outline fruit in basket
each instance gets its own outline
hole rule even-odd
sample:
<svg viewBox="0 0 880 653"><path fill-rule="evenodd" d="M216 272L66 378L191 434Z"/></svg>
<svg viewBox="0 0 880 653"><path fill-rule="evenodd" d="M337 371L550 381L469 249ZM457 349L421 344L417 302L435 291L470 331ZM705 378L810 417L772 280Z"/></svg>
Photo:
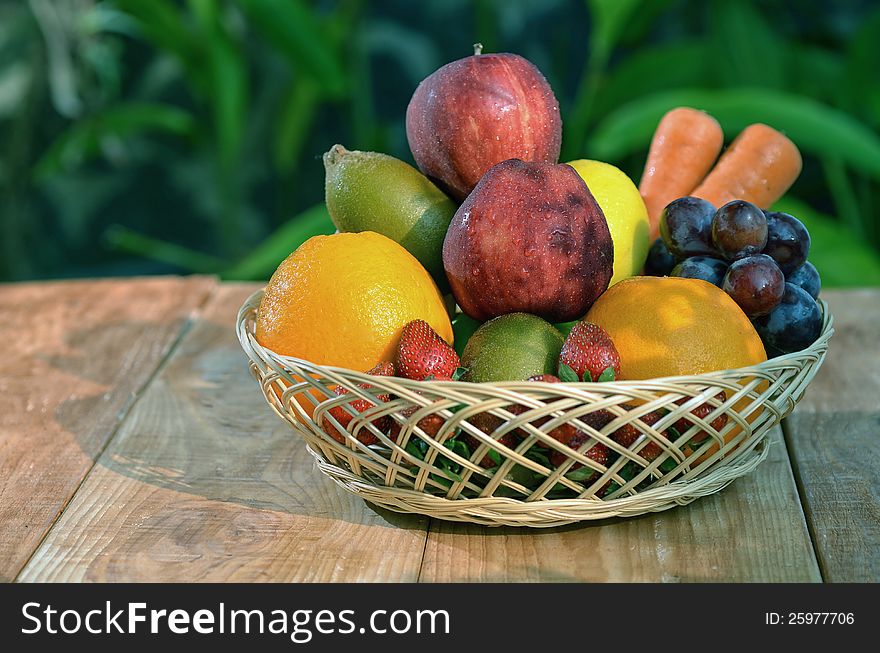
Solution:
<svg viewBox="0 0 880 653"><path fill-rule="evenodd" d="M673 267L669 274L669 276L697 279L701 279L720 287L725 274L728 268L728 262L720 259L707 256L696 256L685 259Z"/></svg>
<svg viewBox="0 0 880 653"><path fill-rule="evenodd" d="M457 205L418 170L396 158L376 152L350 151L337 143L324 156L326 206L335 225L340 232L372 231L387 236L404 247L425 267L441 288L447 285L442 259L442 246L444 237Z"/></svg>
<svg viewBox="0 0 880 653"><path fill-rule="evenodd" d="M723 131L715 119L704 112L685 107L678 107L665 114L658 124L652 140L639 186L640 191L646 205L651 224L650 237L655 239L659 234L659 222L662 211L671 201L690 194L702 181L713 165L723 145Z"/></svg>
<svg viewBox="0 0 880 653"><path fill-rule="evenodd" d="M764 342L771 348L783 354L799 351L811 345L819 337L822 327L822 312L816 300L804 289L791 283L785 283L784 293L780 302L770 313L756 319L753 323Z"/></svg>
<svg viewBox="0 0 880 653"><path fill-rule="evenodd" d="M371 232L337 234L310 238L281 263L268 283L257 313L255 336L260 344L278 354L300 358L316 364L342 367L355 370L368 369L380 361L393 359L402 329L409 321L422 318L446 341L452 341L452 328L440 292L428 273L408 251L387 237Z"/></svg>
<svg viewBox="0 0 880 653"><path fill-rule="evenodd" d="M435 332L425 320L415 320L405 325L401 334L397 349L397 369L401 377L417 380L451 380L460 363L459 357L455 350Z"/></svg>
<svg viewBox="0 0 880 653"><path fill-rule="evenodd" d="M680 435L684 434L693 426L697 423L694 418L704 420L717 409L710 402L704 402L694 408L684 416L678 419L673 426ZM719 431L728 423L728 415L722 412L719 416L712 420L709 424L715 431ZM699 430L689 438L688 443L698 444L705 440L710 435L704 430ZM715 399L720 403L726 402L727 396L724 391L720 391L715 395ZM680 405L685 404L690 398L682 398L675 402ZM685 446L685 454L689 456L690 450Z"/></svg>
<svg viewBox="0 0 880 653"><path fill-rule="evenodd" d="M758 254L734 261L727 270L722 283L722 289L727 292L747 315L752 318L767 314L777 306L782 299L785 281L784 276L774 260L765 254Z"/></svg>
<svg viewBox="0 0 880 653"><path fill-rule="evenodd" d="M664 242L672 255L679 259L700 255L712 256L716 255L712 242L712 223L716 211L715 206L699 198L686 196L674 200L665 207L660 215L659 230Z"/></svg>
<svg viewBox="0 0 880 653"><path fill-rule="evenodd" d="M614 252L613 275L609 285L638 274L644 267L650 243L647 210L638 189L629 177L618 168L610 164L594 160L580 159L567 163L575 169L587 185L606 219L613 243Z"/></svg>
<svg viewBox="0 0 880 653"><path fill-rule="evenodd" d="M523 313L512 313L495 318L482 325L469 340L463 352L461 363L467 370L463 380L476 382L523 381L534 375L555 374L558 359L563 343L563 337L555 327L539 317Z"/></svg>
<svg viewBox="0 0 880 653"><path fill-rule="evenodd" d="M764 347L752 324L736 303L722 290L702 280L673 277L640 276L623 281L608 289L589 311L585 319L599 325L609 334L619 353L621 361L621 379L631 380L680 375L691 375L752 365L767 360Z"/></svg>
<svg viewBox="0 0 880 653"><path fill-rule="evenodd" d="M416 426L422 430L424 434L435 439L446 420L440 415L436 413L431 413L417 420ZM390 440L397 442L401 431L401 424L396 420L389 416L390 424L388 431L388 436ZM401 411L401 417L409 421L412 417L422 407L414 405L407 408ZM418 433L414 433L414 436L418 437Z"/></svg>
<svg viewBox="0 0 880 653"><path fill-rule="evenodd" d="M593 439L594 444L585 451L580 451L582 455L603 466L607 466L610 456L610 449L603 443L595 441L592 436L582 431L576 430L566 439L555 438L571 449L578 450ZM550 453L549 459L552 467L559 467L571 458L569 453L554 449ZM575 463L568 468L566 475L584 466L580 463ZM597 469L581 481L587 481L600 474Z"/></svg>
<svg viewBox="0 0 880 653"><path fill-rule="evenodd" d="M497 163L515 158L527 161L557 163L561 144L562 126L558 103L551 88L539 70L525 58L511 53L476 54L447 64L423 80L416 89L406 110L406 132L410 148L419 169L457 200L464 200L484 174Z"/></svg>
<svg viewBox="0 0 880 653"><path fill-rule="evenodd" d="M332 408L327 411L339 424L343 429L347 429L354 416L341 405ZM395 376L394 365L390 362L380 362L366 374L377 376ZM325 432L338 442L345 444L346 438L333 423L325 417L322 421L322 426ZM360 397L356 397L346 404L358 413L362 413L375 407L374 403ZM366 428L362 428L357 435L357 440L366 445L374 444L379 441L377 436ZM370 422L377 429L384 432L388 427L388 416L381 416ZM350 394L349 390L342 386L337 386L334 390L334 394L338 396ZM389 401L390 397L388 393L381 393L376 395L379 400L383 402ZM365 390L371 390L373 386L366 383L361 383L357 386Z"/></svg>
<svg viewBox="0 0 880 653"><path fill-rule="evenodd" d="M600 326L583 321L575 324L563 343L559 359L560 368L564 365L574 372L577 380L591 381L608 380L614 380L620 373L620 357L609 335ZM611 378L604 378L603 374Z"/></svg>
<svg viewBox="0 0 880 653"><path fill-rule="evenodd" d="M768 239L763 252L775 260L784 274L789 275L806 262L809 253L811 242L809 232L800 220L786 213L776 212L768 212L766 216L768 227Z"/></svg>
<svg viewBox="0 0 880 653"><path fill-rule="evenodd" d="M718 207L733 200L744 200L766 209L782 196L799 176L802 166L802 159L797 147L786 136L766 125L758 123L747 126L734 140L699 186L691 191L690 195L705 199Z"/></svg>
<svg viewBox="0 0 880 653"><path fill-rule="evenodd" d="M651 276L668 276L677 263L677 259L670 252L662 238L658 237L654 241L649 249L647 258L644 269L644 274Z"/></svg>
<svg viewBox="0 0 880 653"><path fill-rule="evenodd" d="M634 422L630 422L620 427L609 435L613 440L622 446L628 448L638 441L647 437L643 431ZM654 441L648 441L638 452L640 456L649 461L655 460L663 451L661 447ZM652 426L661 419L662 415L659 411L651 411L637 418L642 422L641 428L648 426ZM629 405L622 406L633 411L633 407ZM668 438L664 431L663 435Z"/></svg>
<svg viewBox="0 0 880 653"><path fill-rule="evenodd" d="M607 224L601 210L584 182L571 166L560 164L528 162L512 159L498 164L488 171L455 214L446 236L443 249L444 266L457 303L465 313L479 321L514 312L532 313L555 323L581 318L599 295L607 288L613 272L613 245Z"/></svg>
<svg viewBox="0 0 880 653"><path fill-rule="evenodd" d="M816 300L821 292L821 281L819 273L813 264L807 261L786 277L786 281L802 288Z"/></svg>
<svg viewBox="0 0 880 653"><path fill-rule="evenodd" d="M749 202L741 200L734 200L720 207L715 214L712 223L712 241L716 250L727 260L732 261L759 253L763 250L768 241L768 220L763 211Z"/></svg>

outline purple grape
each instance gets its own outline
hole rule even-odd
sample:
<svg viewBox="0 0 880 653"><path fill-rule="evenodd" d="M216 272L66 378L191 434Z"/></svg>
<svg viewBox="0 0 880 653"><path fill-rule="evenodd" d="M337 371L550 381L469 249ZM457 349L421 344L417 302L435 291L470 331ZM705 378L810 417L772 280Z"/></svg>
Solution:
<svg viewBox="0 0 880 653"><path fill-rule="evenodd" d="M763 211L755 205L743 200L734 200L719 208L712 221L712 241L717 251L725 258L731 261L760 253L766 245L768 236L768 228L767 219Z"/></svg>
<svg viewBox="0 0 880 653"><path fill-rule="evenodd" d="M670 276L689 278L701 279L720 287L723 279L728 268L728 262L719 259L705 256L695 256L684 260L676 265L671 271Z"/></svg>
<svg viewBox="0 0 880 653"><path fill-rule="evenodd" d="M659 225L662 238L671 253L679 260L698 255L716 255L711 242L711 227L716 208L707 201L699 198L687 196L675 200L668 204L661 214Z"/></svg>
<svg viewBox="0 0 880 653"><path fill-rule="evenodd" d="M820 336L822 325L822 312L815 299L802 288L791 283L786 283L781 303L768 314L755 319L753 323L767 350L773 352L789 353L802 350L812 344Z"/></svg>
<svg viewBox="0 0 880 653"><path fill-rule="evenodd" d="M766 214L768 231L767 243L763 251L775 260L784 274L789 275L802 265L808 258L811 242L809 232L800 220L788 214L779 212L771 212Z"/></svg>
<svg viewBox="0 0 880 653"><path fill-rule="evenodd" d="M773 259L763 253L737 260L729 266L722 283L721 288L730 295L748 317L755 317L768 314L778 305L783 296L785 280L781 271Z"/></svg>
<svg viewBox="0 0 880 653"><path fill-rule="evenodd" d="M667 276L675 265L677 261L670 252L661 238L657 238L651 246L648 253L644 271L646 275L653 276Z"/></svg>
<svg viewBox="0 0 880 653"><path fill-rule="evenodd" d="M786 281L802 288L815 299L818 298L821 288L821 281L819 273L813 264L807 261L791 273L786 277Z"/></svg>

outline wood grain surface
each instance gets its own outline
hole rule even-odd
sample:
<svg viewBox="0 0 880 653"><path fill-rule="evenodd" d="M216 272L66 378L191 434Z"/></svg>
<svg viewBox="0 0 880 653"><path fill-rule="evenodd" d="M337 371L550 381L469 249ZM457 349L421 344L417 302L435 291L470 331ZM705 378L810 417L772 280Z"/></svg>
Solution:
<svg viewBox="0 0 880 653"><path fill-rule="evenodd" d="M821 580L779 429L773 435L770 455L752 474L739 479L718 494L699 499L687 506L636 518L608 520L594 525L571 526L539 531L509 528L497 529L432 520L420 580L424 582L484 581L489 582L736 582L817 581Z"/></svg>
<svg viewBox="0 0 880 653"><path fill-rule="evenodd" d="M427 526L426 518L377 510L341 489L317 471L302 439L270 411L250 374L233 329L237 309L256 285L226 285L219 290L135 406L70 505L21 575L24 581L416 581L424 550Z"/></svg>
<svg viewBox="0 0 880 653"><path fill-rule="evenodd" d="M79 485L136 397L176 340L193 310L200 305L217 282L212 278L196 277L101 281L81 281L0 285L0 342L4 348L0 363L0 582L14 579Z"/></svg>
<svg viewBox="0 0 880 653"><path fill-rule="evenodd" d="M824 294L835 320L835 330L825 362L785 426L786 440L798 480L807 517L813 534L824 579L831 582L880 582L880 399L880 294L875 290L831 291Z"/></svg>

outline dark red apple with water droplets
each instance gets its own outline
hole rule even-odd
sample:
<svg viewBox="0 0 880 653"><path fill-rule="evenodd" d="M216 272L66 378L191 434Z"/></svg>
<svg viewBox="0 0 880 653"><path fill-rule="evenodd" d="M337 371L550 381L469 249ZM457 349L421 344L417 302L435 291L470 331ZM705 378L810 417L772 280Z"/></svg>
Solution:
<svg viewBox="0 0 880 653"><path fill-rule="evenodd" d="M523 57L511 53L480 54L475 45L476 54L447 64L424 79L415 90L406 112L406 132L412 154L421 171L460 202L467 196L487 170L501 161L516 158L526 161L557 162L560 152L562 128L558 102L545 78L535 66Z"/></svg>
<svg viewBox="0 0 880 653"><path fill-rule="evenodd" d="M565 164L529 162L513 159L492 166L455 214L445 237L443 249L444 267L457 303L468 316L481 321L513 312L531 313L552 322L563 322L582 318L595 301L607 288L612 275L613 245L605 217L585 183L573 168Z"/></svg>

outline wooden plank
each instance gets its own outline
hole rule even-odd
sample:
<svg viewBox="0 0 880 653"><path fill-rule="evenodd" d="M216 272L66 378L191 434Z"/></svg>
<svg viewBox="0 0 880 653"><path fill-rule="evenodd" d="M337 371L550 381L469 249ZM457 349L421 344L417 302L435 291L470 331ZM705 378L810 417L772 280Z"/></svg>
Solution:
<svg viewBox="0 0 880 653"><path fill-rule="evenodd" d="M835 333L830 342L826 360L793 414L785 423L786 439L801 491L807 517L813 534L824 579L830 582L880 582L880 439L880 409L877 398L880 393L880 290L831 291L824 294L835 320Z"/></svg>
<svg viewBox="0 0 880 653"><path fill-rule="evenodd" d="M237 309L255 285L222 286L135 406L66 511L20 577L27 581L414 581L417 577L426 539L427 519L377 510L337 486L317 471L303 441L270 410L250 374L233 328Z"/></svg>
<svg viewBox="0 0 880 653"><path fill-rule="evenodd" d="M178 337L189 315L206 297L217 281L204 277L98 281L83 281L0 285L0 341L4 346L0 364L0 581L10 581L19 572L93 464L133 400Z"/></svg>
<svg viewBox="0 0 880 653"><path fill-rule="evenodd" d="M484 527L432 520L420 581L425 582L704 582L736 582L819 581L820 576L779 429L773 433L771 454L752 474L739 479L719 493L669 511L632 518L543 530Z"/></svg>

